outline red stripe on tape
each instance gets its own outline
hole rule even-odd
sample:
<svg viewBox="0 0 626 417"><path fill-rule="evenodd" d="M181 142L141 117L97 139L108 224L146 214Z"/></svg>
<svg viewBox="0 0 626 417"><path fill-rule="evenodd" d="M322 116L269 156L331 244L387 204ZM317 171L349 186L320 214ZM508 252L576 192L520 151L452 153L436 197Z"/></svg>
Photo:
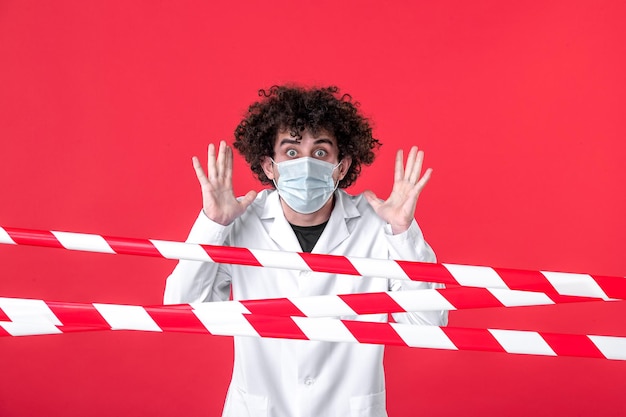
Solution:
<svg viewBox="0 0 626 417"><path fill-rule="evenodd" d="M368 322L345 320L341 320L346 327L360 343L384 344L404 346L408 346L405 342L388 323Z"/></svg>
<svg viewBox="0 0 626 417"><path fill-rule="evenodd" d="M484 288L464 287L454 287L456 288L445 289L443 292L439 291L456 309L481 308L494 307L502 307L504 306L491 292Z"/></svg>
<svg viewBox="0 0 626 417"><path fill-rule="evenodd" d="M617 277L601 276L594 276L593 277L607 295L608 297L613 298L626 299L626 278Z"/></svg>
<svg viewBox="0 0 626 417"><path fill-rule="evenodd" d="M295 324L291 318L284 317L262 316L246 314L244 316L261 337L280 338L307 340L309 339L296 324Z"/></svg>
<svg viewBox="0 0 626 417"><path fill-rule="evenodd" d="M213 261L219 263L225 263L252 266L262 266L253 254L247 248L205 245L201 245Z"/></svg>
<svg viewBox="0 0 626 417"><path fill-rule="evenodd" d="M110 330L110 327L104 328L92 326L57 326L58 329L64 333L80 333L92 331L97 331Z"/></svg>
<svg viewBox="0 0 626 417"><path fill-rule="evenodd" d="M149 240L113 237L103 237L115 252L119 254L124 254L157 257L164 257Z"/></svg>
<svg viewBox="0 0 626 417"><path fill-rule="evenodd" d="M565 303L588 302L592 302L590 301L598 302L598 301L602 302L602 300L598 298L591 297L577 296L564 295L556 294L547 295L550 299L556 303Z"/></svg>
<svg viewBox="0 0 626 417"><path fill-rule="evenodd" d="M287 298L279 298L275 299L251 300L240 300L240 303L246 307L252 314L279 316L296 316L303 317L306 315L300 310Z"/></svg>
<svg viewBox="0 0 626 417"><path fill-rule="evenodd" d="M11 336L10 333L8 333L1 325L0 328L0 337L7 336Z"/></svg>
<svg viewBox="0 0 626 417"><path fill-rule="evenodd" d="M493 335L486 329L449 328L445 327L441 327L441 329L452 341L455 346L460 350L488 351L493 352L506 352L504 348L500 345Z"/></svg>
<svg viewBox="0 0 626 417"><path fill-rule="evenodd" d="M0 321L11 321L11 320L2 309L1 307L0 309Z"/></svg>
<svg viewBox="0 0 626 417"><path fill-rule="evenodd" d="M549 295L558 294L558 293L543 274L539 271L519 270L504 268L493 268L511 290L521 290L543 292Z"/></svg>
<svg viewBox="0 0 626 417"><path fill-rule="evenodd" d="M56 237L49 231L35 230L5 227L4 229L14 242L19 245L29 245L59 248L63 248L63 247Z"/></svg>
<svg viewBox="0 0 626 417"><path fill-rule="evenodd" d="M585 335L562 334L546 333L541 333L544 339L557 355L562 356L586 357L599 358L605 358L605 357L592 341Z"/></svg>
<svg viewBox="0 0 626 417"><path fill-rule="evenodd" d="M458 284L458 282L443 264L422 263L398 260L396 262L407 275L411 279L415 281L417 277L425 278L430 282L449 284Z"/></svg>
<svg viewBox="0 0 626 417"><path fill-rule="evenodd" d="M64 326L74 326L77 328L94 327L102 329L109 329L111 328L109 324L92 304L76 304L56 302L46 302L47 305Z"/></svg>
<svg viewBox="0 0 626 417"><path fill-rule="evenodd" d="M314 271L330 273L354 275L361 275L347 258L337 256L321 254L299 253L299 254L308 266Z"/></svg>
<svg viewBox="0 0 626 417"><path fill-rule="evenodd" d="M145 310L163 331L182 331L196 333L206 333L211 334L193 312L191 306L185 305L165 309L161 307L145 307Z"/></svg>
<svg viewBox="0 0 626 417"><path fill-rule="evenodd" d="M338 295L348 306L358 314L374 314L383 311L391 313L400 312L405 312L405 310L393 299L386 293L364 293L362 294L344 294Z"/></svg>

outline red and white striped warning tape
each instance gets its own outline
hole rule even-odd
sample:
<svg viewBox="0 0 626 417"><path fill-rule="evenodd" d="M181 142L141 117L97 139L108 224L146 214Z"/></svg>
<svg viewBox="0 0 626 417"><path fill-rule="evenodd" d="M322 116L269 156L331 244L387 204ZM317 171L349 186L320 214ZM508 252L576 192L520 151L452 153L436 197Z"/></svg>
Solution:
<svg viewBox="0 0 626 417"><path fill-rule="evenodd" d="M548 296L542 293L513 290L460 287L447 289L435 289L329 295L301 297L260 299L158 306L162 308L203 310L215 315L235 313L245 314L310 317L330 317L423 311L446 311L479 308L531 306L578 302L602 301L598 298L567 296ZM64 315L68 312L86 314L94 309L94 304L59 302L29 299L0 297L0 321L39 321L53 318L58 311Z"/></svg>
<svg viewBox="0 0 626 417"><path fill-rule="evenodd" d="M81 331L104 330L129 330L159 332L180 332L232 336L243 336L336 342L395 345L422 348L482 351L537 355L587 357L626 360L626 337L564 334L543 332L495 329L481 329L410 325L325 318L285 317L256 314L243 314L237 311L216 314L209 308L196 308L190 305L150 307L108 304L49 303L40 300L2 299L3 310L10 321L0 321L0 336L14 336L56 334ZM20 312L28 312L24 318Z"/></svg>
<svg viewBox="0 0 626 417"><path fill-rule="evenodd" d="M404 279L476 287L534 291L558 295L592 297L604 299L626 299L626 279L622 277L613 277L563 272L535 271L452 264L433 264L398 260L376 259L305 253L287 252L196 244L149 239L138 239L69 232L49 231L0 227L0 243L52 247L74 250L118 254L127 254L158 257L170 259L182 259L263 267L365 276L377 276L392 279Z"/></svg>
<svg viewBox="0 0 626 417"><path fill-rule="evenodd" d="M7 228L0 227L0 243L54 247L75 250L119 254L127 254L320 272L416 280L482 288L455 288L387 293L356 294L268 300L249 300L188 305L149 307L107 304L56 303L39 300L0 298L0 335L9 336L65 333L79 331L121 329L127 330L185 332L343 342L390 344L427 348L493 351L540 355L593 357L626 360L626 337L560 334L513 330L419 326L315 317L342 316L395 312L532 305L626 298L626 280L622 277L611 277L555 272L516 270L464 265L438 264L237 248L155 240L111 237L89 234Z"/></svg>

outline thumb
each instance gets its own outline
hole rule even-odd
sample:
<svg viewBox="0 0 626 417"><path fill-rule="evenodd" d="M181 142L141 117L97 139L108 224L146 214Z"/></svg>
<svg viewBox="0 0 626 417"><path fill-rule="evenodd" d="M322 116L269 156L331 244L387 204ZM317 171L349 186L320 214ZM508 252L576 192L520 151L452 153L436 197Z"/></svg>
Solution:
<svg viewBox="0 0 626 417"><path fill-rule="evenodd" d="M257 191L251 190L243 197L239 200L240 204L241 204L244 210L254 201L257 195Z"/></svg>
<svg viewBox="0 0 626 417"><path fill-rule="evenodd" d="M378 199L375 193L369 190L368 190L363 193L365 197L369 203L374 209L375 210L377 210L380 205L382 205L382 200Z"/></svg>

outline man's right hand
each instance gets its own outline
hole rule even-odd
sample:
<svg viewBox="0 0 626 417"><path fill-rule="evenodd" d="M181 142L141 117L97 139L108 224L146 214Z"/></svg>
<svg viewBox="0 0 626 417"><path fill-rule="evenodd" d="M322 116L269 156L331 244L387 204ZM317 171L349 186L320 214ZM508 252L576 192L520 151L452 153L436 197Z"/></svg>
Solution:
<svg viewBox="0 0 626 417"><path fill-rule="evenodd" d="M233 193L232 181L233 161L233 155L231 147L228 146L225 141L220 141L218 154L216 158L214 143L208 145L208 178L196 155L192 159L193 165L199 182L201 187L203 204L203 210L206 216L213 221L222 225L227 225L243 214L247 208L254 200L257 194L256 192L251 190L242 198L238 200Z"/></svg>

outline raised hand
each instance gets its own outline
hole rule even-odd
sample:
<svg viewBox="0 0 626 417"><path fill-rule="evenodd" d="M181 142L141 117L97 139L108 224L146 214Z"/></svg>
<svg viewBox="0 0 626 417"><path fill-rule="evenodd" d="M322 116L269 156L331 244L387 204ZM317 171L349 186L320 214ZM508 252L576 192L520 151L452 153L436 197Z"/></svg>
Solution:
<svg viewBox="0 0 626 417"><path fill-rule="evenodd" d="M408 155L405 168L403 165L403 150L397 151L394 173L394 182L392 191L387 200L381 201L377 197L372 191L365 191L365 196L378 215L381 218L391 225L393 234L398 234L407 230L414 218L415 210L418 199L421 192L430 178L433 169L427 169L421 178L422 165L424 156L423 151L418 151L417 147L413 146Z"/></svg>
<svg viewBox="0 0 626 417"><path fill-rule="evenodd" d="M232 184L233 158L232 149L227 145L225 141L221 141L219 147L218 155L216 156L214 144L209 144L208 149L208 178L197 157L192 158L193 165L199 182L201 187L203 204L203 210L206 216L215 222L223 225L227 225L243 214L247 208L254 200L257 194L255 191L250 191L242 198L238 200L234 194Z"/></svg>

